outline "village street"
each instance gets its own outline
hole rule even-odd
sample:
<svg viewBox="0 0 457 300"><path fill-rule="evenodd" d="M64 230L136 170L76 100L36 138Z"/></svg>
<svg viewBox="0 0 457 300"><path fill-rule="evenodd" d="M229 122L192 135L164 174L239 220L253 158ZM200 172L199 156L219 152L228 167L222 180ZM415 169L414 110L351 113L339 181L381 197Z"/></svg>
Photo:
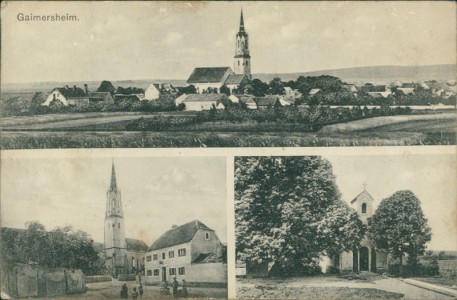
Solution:
<svg viewBox="0 0 457 300"><path fill-rule="evenodd" d="M261 292L268 291L268 294L263 294L262 298L279 298L274 295L288 295L288 298L298 299L303 298L321 298L338 299L345 298L345 296L352 295L351 298L382 298L399 299L394 293L403 294L403 299L454 299L456 298L440 293L436 292L406 283L399 279L395 278L387 278L372 274L366 274L363 280L348 280L340 277L332 276L320 276L299 278L281 279L238 279L237 284L238 294L237 298L259 298L259 289ZM374 293L375 290L386 292L390 294ZM275 289L275 292L270 291Z"/></svg>
<svg viewBox="0 0 457 300"><path fill-rule="evenodd" d="M131 299L131 295L134 287L138 288L138 284L133 281L124 282L125 281L114 280L110 282L86 283L87 291L85 294L80 294L61 296L57 297L60 299L72 299L76 298L97 299L120 299L121 286L125 283L127 284L129 295L129 299ZM227 298L227 289L223 288L212 288L192 287L188 287L188 298ZM160 293L160 286L143 286L144 292L142 299L173 299L173 295L165 295Z"/></svg>

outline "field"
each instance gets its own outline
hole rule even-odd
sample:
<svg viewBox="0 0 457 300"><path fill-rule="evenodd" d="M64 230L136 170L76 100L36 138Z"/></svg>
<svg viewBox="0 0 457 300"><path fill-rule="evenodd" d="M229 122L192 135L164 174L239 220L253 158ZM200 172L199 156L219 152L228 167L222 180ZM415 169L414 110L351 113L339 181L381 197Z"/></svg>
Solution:
<svg viewBox="0 0 457 300"><path fill-rule="evenodd" d="M326 126L318 131L312 131L303 124L289 124L225 123L221 122L193 125L182 130L152 131L126 131L125 127L128 123L141 117L150 118L158 114L130 113L86 113L80 114L47 115L32 117L3 118L2 123L2 149L64 148L119 148L220 147L277 147L354 146L394 146L417 145L456 145L456 113L410 116L397 116L379 117ZM190 112L183 113L160 113L164 115L182 115L191 116Z"/></svg>

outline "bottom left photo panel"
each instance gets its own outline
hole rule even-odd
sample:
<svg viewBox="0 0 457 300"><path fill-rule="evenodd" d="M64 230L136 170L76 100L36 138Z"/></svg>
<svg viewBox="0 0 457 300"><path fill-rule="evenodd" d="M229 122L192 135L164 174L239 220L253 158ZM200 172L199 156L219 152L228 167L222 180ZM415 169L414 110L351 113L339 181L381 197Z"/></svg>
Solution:
<svg viewBox="0 0 457 300"><path fill-rule="evenodd" d="M1 201L1 298L55 297L64 298L178 298L227 298L227 163L225 157L156 157L113 157L108 155L93 157L63 157L19 155L4 152L2 156Z"/></svg>

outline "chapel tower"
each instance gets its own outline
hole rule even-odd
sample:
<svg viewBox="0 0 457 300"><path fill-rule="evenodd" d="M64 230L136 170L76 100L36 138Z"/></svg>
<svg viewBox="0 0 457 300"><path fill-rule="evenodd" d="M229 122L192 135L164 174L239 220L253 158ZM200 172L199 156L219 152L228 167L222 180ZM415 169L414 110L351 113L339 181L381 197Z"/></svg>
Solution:
<svg viewBox="0 0 457 300"><path fill-rule="evenodd" d="M234 59L234 70L235 74L242 74L246 75L251 80L251 64L249 50L248 35L244 27L243 11L241 9L240 24L239 31L236 35L236 47Z"/></svg>
<svg viewBox="0 0 457 300"><path fill-rule="evenodd" d="M127 254L124 221L121 197L121 193L117 185L114 163L112 165L111 181L109 188L106 194L107 196L105 217L104 226L104 248L106 257L111 261L107 261L107 267L111 270L111 274L115 276L121 273L126 273L127 261Z"/></svg>
<svg viewBox="0 0 457 300"><path fill-rule="evenodd" d="M352 206L358 214L360 218L364 224L367 224L367 219L373 215L373 204L374 200L372 196L366 191L365 184L364 186L364 190L351 201Z"/></svg>

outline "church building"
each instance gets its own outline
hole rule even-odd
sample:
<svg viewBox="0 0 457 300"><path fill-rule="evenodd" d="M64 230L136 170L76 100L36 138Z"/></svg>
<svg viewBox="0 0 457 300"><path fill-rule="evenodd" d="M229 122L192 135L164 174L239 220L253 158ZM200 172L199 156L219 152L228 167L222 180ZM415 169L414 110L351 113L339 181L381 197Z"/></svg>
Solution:
<svg viewBox="0 0 457 300"><path fill-rule="evenodd" d="M352 251L341 253L332 259L326 258L321 266L324 273L331 267L336 269L341 273L367 271L381 273L387 272L388 260L387 252L376 249L375 244L366 236L365 236L359 248ZM365 189L353 199L350 203L357 213L361 221L366 225L368 223L367 219L373 215L373 207L374 199Z"/></svg>
<svg viewBox="0 0 457 300"><path fill-rule="evenodd" d="M236 43L233 70L229 66L219 67L196 67L187 80L187 85L193 85L196 87L197 93L211 93L215 92L220 93L220 88L223 86L227 86L231 92L241 84L248 83L251 78L251 59L249 51L248 33L245 31L243 13L241 10L239 31L236 35Z"/></svg>
<svg viewBox="0 0 457 300"><path fill-rule="evenodd" d="M105 253L107 269L112 276L116 277L120 274L132 274L144 270L145 258L145 254L148 248L147 244L143 241L129 238L125 238L125 229L123 209L120 189L118 187L116 177L114 162L112 166L111 180L109 188L107 192L106 208L104 226L104 243L103 248Z"/></svg>

